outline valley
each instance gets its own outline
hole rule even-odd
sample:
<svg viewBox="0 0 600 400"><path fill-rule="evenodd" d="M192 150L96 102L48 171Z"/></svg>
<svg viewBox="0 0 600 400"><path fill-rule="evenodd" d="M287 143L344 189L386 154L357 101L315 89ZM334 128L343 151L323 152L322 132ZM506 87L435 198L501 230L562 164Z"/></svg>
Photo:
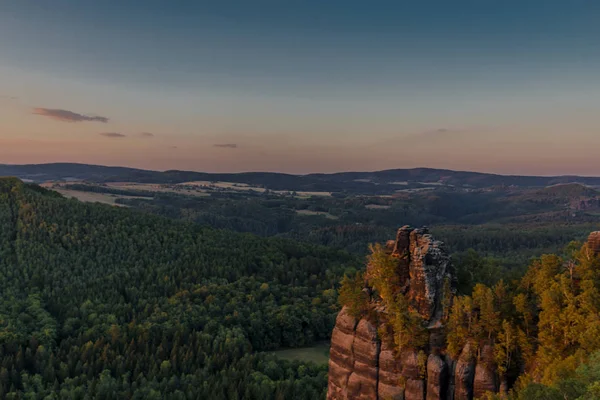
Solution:
<svg viewBox="0 0 600 400"><path fill-rule="evenodd" d="M110 382L112 392L158 393L169 398L209 394L222 398L273 399L277 392L301 400L327 397L329 344L337 313L348 297L338 298L340 284L364 270L364 260L372 243L386 243L400 225L427 226L431 233L444 242L453 262L456 296L468 296L481 284L491 287L520 280L542 254L562 254L573 240L585 241L589 233L600 227L600 196L595 188L574 182L543 187L457 187L438 184L407 191L377 194L338 192L325 185L319 193L293 191L294 183L279 182L278 191L235 181L188 181L176 183L81 180L60 180L34 184L6 178L2 180L2 274L3 296L0 311L0 337L7 373L15 390L24 390L32 379L39 379L38 393L81 393L84 374L101 394L101 382ZM126 382L116 379L129 369L135 378ZM28 353L23 365L12 363L20 354ZM175 376L180 383L175 387L167 383ZM136 336L151 340L142 347ZM208 388L197 383L203 379L212 382ZM3 383L1 390L10 394L11 386ZM45 359L50 350L53 361Z"/></svg>

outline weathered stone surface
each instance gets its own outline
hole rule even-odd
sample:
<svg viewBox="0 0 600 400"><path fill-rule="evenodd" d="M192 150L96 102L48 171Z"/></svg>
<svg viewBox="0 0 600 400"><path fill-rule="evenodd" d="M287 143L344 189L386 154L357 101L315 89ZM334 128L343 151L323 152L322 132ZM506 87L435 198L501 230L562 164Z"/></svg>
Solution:
<svg viewBox="0 0 600 400"><path fill-rule="evenodd" d="M415 229L410 234L410 267L409 271L410 279L409 299L412 305L431 326L438 324L441 319L442 313L442 304L444 282L446 278L450 279L449 275L451 266L449 257L445 251L441 242L433 240L432 236L428 234L427 229Z"/></svg>
<svg viewBox="0 0 600 400"><path fill-rule="evenodd" d="M455 388L455 380L456 360L452 359L449 355L444 355L444 361L448 368L448 388L445 400L454 400Z"/></svg>
<svg viewBox="0 0 600 400"><path fill-rule="evenodd" d="M353 350L355 361L359 361L366 364L376 366L378 365L379 347L379 343L377 337L377 330L367 319L361 319L356 327Z"/></svg>
<svg viewBox="0 0 600 400"><path fill-rule="evenodd" d="M473 394L476 399L488 392L494 393L498 391L494 361L493 347L487 344L482 347L480 359L476 363L473 387Z"/></svg>
<svg viewBox="0 0 600 400"><path fill-rule="evenodd" d="M359 399L370 400L377 399L377 385L376 381L371 379L367 379L358 373L354 372L350 376L348 382L347 393L348 399Z"/></svg>
<svg viewBox="0 0 600 400"><path fill-rule="evenodd" d="M354 368L354 357L353 353L355 330L357 323L356 319L349 314L345 306L336 317L336 324L332 333L332 338L330 352L329 366L328 399L347 399L348 382Z"/></svg>
<svg viewBox="0 0 600 400"><path fill-rule="evenodd" d="M425 381L421 379L408 379L406 383L405 394L405 400L425 400L425 390L426 388Z"/></svg>
<svg viewBox="0 0 600 400"><path fill-rule="evenodd" d="M468 343L463 349L461 354L456 364L455 375L455 379L454 400L471 400L473 397L473 384L475 369L474 355L472 353L472 346Z"/></svg>
<svg viewBox="0 0 600 400"><path fill-rule="evenodd" d="M404 379L401 374L402 365L399 358L396 358L393 350L387 342L382 342L381 349L379 356L378 395L379 399L404 400Z"/></svg>
<svg viewBox="0 0 600 400"><path fill-rule="evenodd" d="M338 365L330 359L329 364L328 387L328 392L327 399L347 399L348 381L352 371Z"/></svg>
<svg viewBox="0 0 600 400"><path fill-rule="evenodd" d="M400 356L402 368L402 376L408 379L420 379L420 374L418 362L418 355L417 351L408 349L404 351Z"/></svg>
<svg viewBox="0 0 600 400"><path fill-rule="evenodd" d="M378 386L378 398L382 400L405 400L405 390L403 386L393 386L385 384L380 382Z"/></svg>
<svg viewBox="0 0 600 400"><path fill-rule="evenodd" d="M508 383L506 379L504 378L500 380L499 389L499 393L506 396L508 394L509 390Z"/></svg>
<svg viewBox="0 0 600 400"><path fill-rule="evenodd" d="M336 323L335 327L345 333L353 334L356 328L358 322L356 318L349 314L349 311L347 307L343 307L336 318Z"/></svg>
<svg viewBox="0 0 600 400"><path fill-rule="evenodd" d="M398 278L400 289L403 293L406 291L410 282L410 265L411 261L410 256L410 235L413 229L408 226L404 226L398 230L397 236L393 248L391 255L397 260L396 274Z"/></svg>
<svg viewBox="0 0 600 400"><path fill-rule="evenodd" d="M590 251L595 255L598 256L600 255L600 231L595 231L590 234L587 241L587 246Z"/></svg>
<svg viewBox="0 0 600 400"><path fill-rule="evenodd" d="M448 367L444 360L438 355L432 354L428 356L427 367L427 381L426 400L442 400L446 398L448 383Z"/></svg>
<svg viewBox="0 0 600 400"><path fill-rule="evenodd" d="M376 329L368 320L362 319L357 322L348 312L345 307L337 317L335 326L332 336L329 365L328 399L377 399L378 387L378 371L380 347Z"/></svg>

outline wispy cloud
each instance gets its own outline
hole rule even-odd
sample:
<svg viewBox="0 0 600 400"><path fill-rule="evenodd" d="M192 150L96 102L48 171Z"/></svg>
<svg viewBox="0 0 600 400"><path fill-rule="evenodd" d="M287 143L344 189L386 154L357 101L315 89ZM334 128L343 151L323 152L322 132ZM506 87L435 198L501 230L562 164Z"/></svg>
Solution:
<svg viewBox="0 0 600 400"><path fill-rule="evenodd" d="M229 148L234 149L238 147L238 145L233 143L226 143L224 144L214 144L213 147L224 148Z"/></svg>
<svg viewBox="0 0 600 400"><path fill-rule="evenodd" d="M81 114L67 110L59 109L38 108L34 108L32 114L44 116L52 119L64 122L83 122L87 121L96 122L107 123L109 120L109 118L101 116L94 116Z"/></svg>
<svg viewBox="0 0 600 400"><path fill-rule="evenodd" d="M17 96L1 95L0 96L0 100L14 101L18 100L18 98Z"/></svg>
<svg viewBox="0 0 600 400"><path fill-rule="evenodd" d="M153 138L155 135L153 133L147 132L142 132L137 135L143 138Z"/></svg>
<svg viewBox="0 0 600 400"><path fill-rule="evenodd" d="M121 138L126 137L126 135L118 132L103 132L99 134L99 135L110 138Z"/></svg>

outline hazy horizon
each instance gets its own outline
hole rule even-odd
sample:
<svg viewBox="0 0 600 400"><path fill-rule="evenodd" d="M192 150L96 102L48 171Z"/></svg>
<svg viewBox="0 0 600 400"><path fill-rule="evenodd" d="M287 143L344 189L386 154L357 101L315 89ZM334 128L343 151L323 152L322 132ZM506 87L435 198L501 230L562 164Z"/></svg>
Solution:
<svg viewBox="0 0 600 400"><path fill-rule="evenodd" d="M444 170L455 172L475 173L506 176L545 177L563 177L572 176L586 178L591 177L595 178L600 177L600 175L588 174L590 175L580 174L520 174L500 173L478 170L439 168L424 166L419 166L400 168L391 168L372 170L344 170L318 171L303 173L286 172L274 170L242 170L222 171L200 170L191 169L189 170L172 168L160 169L143 168L139 167L125 165L111 164L94 164L64 161L54 161L56 162L38 163L6 163L0 162L0 165L16 166L45 165L68 164L84 165L100 167L119 168L128 168L135 169L158 172L174 171L191 172L214 174L233 174L256 173L276 173L301 176L305 175L318 174L358 173L372 173L395 170L412 170L421 169Z"/></svg>
<svg viewBox="0 0 600 400"><path fill-rule="evenodd" d="M162 170L173 169L212 172L267 171L293 173L360 171L423 167L517 175L600 175L596 152L600 147L600 90L599 3L550 1L458 2L433 1L411 2L306 1L295 3L233 1L218 3L108 0L104 2L56 0L52 2L27 0L0 3L0 36L10 39L0 43L0 164L74 162Z"/></svg>

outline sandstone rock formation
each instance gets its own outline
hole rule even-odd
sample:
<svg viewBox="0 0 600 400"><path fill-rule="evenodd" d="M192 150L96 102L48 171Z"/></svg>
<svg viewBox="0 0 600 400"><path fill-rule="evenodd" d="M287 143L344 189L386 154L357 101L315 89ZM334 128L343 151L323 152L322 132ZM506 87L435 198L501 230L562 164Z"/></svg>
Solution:
<svg viewBox="0 0 600 400"><path fill-rule="evenodd" d="M596 256L600 255L600 231L595 231L590 234L587 241L587 246Z"/></svg>
<svg viewBox="0 0 600 400"><path fill-rule="evenodd" d="M470 342L468 342L463 349L455 364L454 385L454 400L469 400L473 398L473 386L476 364L475 364Z"/></svg>
<svg viewBox="0 0 600 400"><path fill-rule="evenodd" d="M345 306L338 315L332 337L329 365L328 400L362 399L367 400L447 400L470 399L488 390L497 391L497 384L493 362L493 352L490 346L482 349L480 362L468 343L456 361L444 354L443 325L444 297L453 293L445 293L449 283L452 292L455 280L450 259L441 242L434 240L426 229L414 229L405 226L399 229L396 240L387 243L386 249L394 260L395 275L399 289L408 300L410 308L419 313L429 333L429 346L423 351L404 349L399 355L392 344L379 338L377 322L378 318L372 316L355 319ZM371 310L376 314L385 312L384 307L375 303ZM364 286L370 294L370 289L367 281ZM371 267L367 265L367 277Z"/></svg>
<svg viewBox="0 0 600 400"><path fill-rule="evenodd" d="M427 383L426 400L442 400L446 398L445 395L447 391L448 383L448 372L449 368L445 361L437 354L432 354L428 356L427 369Z"/></svg>
<svg viewBox="0 0 600 400"><path fill-rule="evenodd" d="M498 391L494 361L494 355L493 346L487 344L482 347L480 357L476 364L473 385L473 395L476 399L482 396L487 392L496 392Z"/></svg>

